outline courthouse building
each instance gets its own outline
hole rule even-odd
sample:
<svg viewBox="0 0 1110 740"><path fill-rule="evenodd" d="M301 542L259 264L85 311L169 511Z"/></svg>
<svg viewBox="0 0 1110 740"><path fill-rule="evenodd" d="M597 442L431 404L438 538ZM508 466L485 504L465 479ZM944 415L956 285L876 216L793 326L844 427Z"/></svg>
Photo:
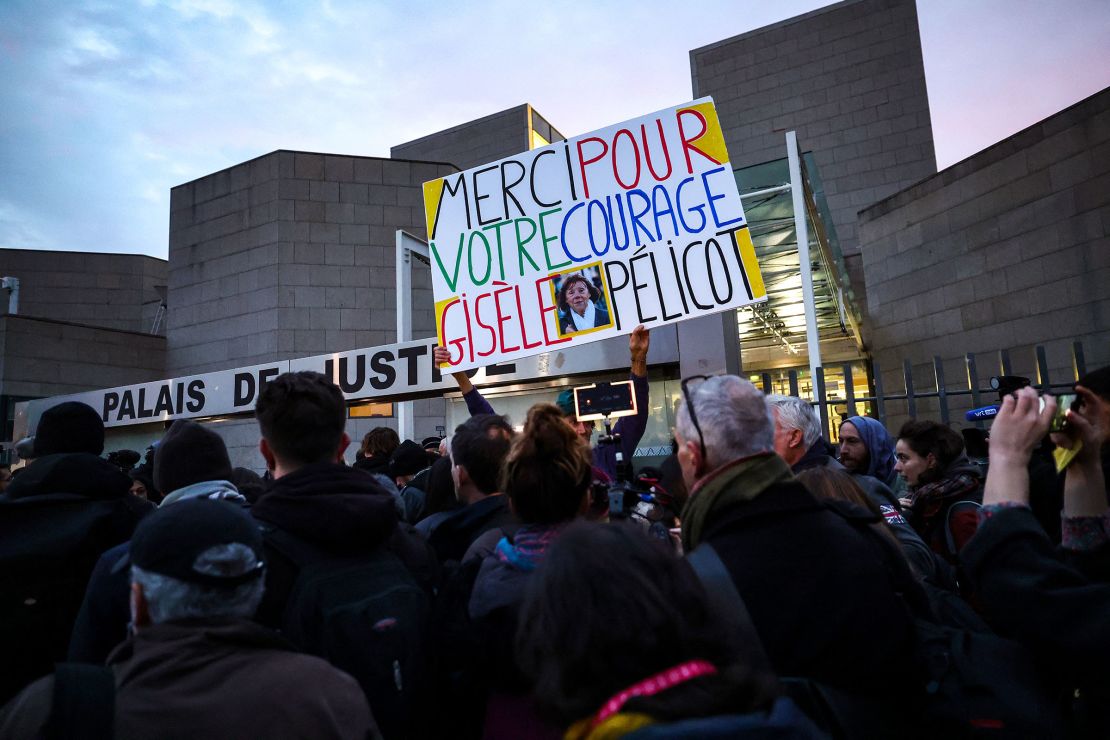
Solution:
<svg viewBox="0 0 1110 740"><path fill-rule="evenodd" d="M1083 341L1089 368L1110 363L1110 91L1103 91L947 169L937 173L915 0L849 0L689 52L693 97L713 96L769 293L768 303L652 331L650 426L636 461L657 460L668 444L680 376L726 371L748 374L786 391L792 374L802 395L814 393L792 186L803 194L813 286L811 312L829 397L868 396L873 362L889 386L907 359L916 377L932 373L935 355L957 376L965 353L1010 350L1015 372L1033 375L1032 346L1044 344L1054 373L1068 369L1070 342ZM375 347L435 335L429 265L403 246L426 238L421 183L566 138L528 103L392 146L390 159L278 150L172 188L168 260L117 255L0 250L0 274L21 280L19 312L0 318L0 399L10 419L6 447L23 428L31 432L43 404L32 404L12 429L15 401ZM618 338L544 357L483 381L483 391L518 424L531 402L551 399L557 388L595 378L619 378L627 374L627 340ZM414 401L405 432L419 439L454 427L467 412L449 382L414 393L353 401L349 431L354 439L374 425L398 425L404 402ZM257 426L242 414L213 420L239 464L258 469ZM139 447L162 433L162 423L112 427L109 445ZM795 132L805 187L789 176L787 132ZM412 282L398 300L398 258ZM399 337L398 306L411 322Z"/></svg>

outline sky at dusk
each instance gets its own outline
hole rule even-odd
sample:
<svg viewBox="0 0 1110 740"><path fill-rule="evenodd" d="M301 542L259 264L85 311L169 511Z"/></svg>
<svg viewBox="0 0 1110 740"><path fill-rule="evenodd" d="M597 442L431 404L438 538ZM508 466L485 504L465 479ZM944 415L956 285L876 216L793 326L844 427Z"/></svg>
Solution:
<svg viewBox="0 0 1110 740"><path fill-rule="evenodd" d="M690 100L689 50L828 5L820 0L733 1L703 0L689 19L676 10L689 5L653 0L535 3L483 0L470 2L153 0L130 2L0 1L0 247L140 253L167 256L169 188L279 148L382 157L396 144L529 101L567 137ZM917 0L938 166L942 169L1110 85L1110 2L1100 0Z"/></svg>

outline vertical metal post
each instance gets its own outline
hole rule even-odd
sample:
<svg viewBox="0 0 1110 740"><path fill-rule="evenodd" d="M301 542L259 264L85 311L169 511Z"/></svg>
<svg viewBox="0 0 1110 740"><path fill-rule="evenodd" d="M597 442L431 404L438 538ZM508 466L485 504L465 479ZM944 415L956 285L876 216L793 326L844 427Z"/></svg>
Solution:
<svg viewBox="0 0 1110 740"><path fill-rule="evenodd" d="M877 419L885 425L885 402L881 372L878 361L872 361L872 369L875 391Z"/></svg>
<svg viewBox="0 0 1110 740"><path fill-rule="evenodd" d="M973 409L981 406L980 394L976 363L975 357L973 353L966 353L965 360L967 370L968 386L971 393ZM984 428L984 423L982 419L976 419L974 423L978 429Z"/></svg>
<svg viewBox="0 0 1110 740"><path fill-rule="evenodd" d="M824 371L822 367L818 367L815 371L813 388L815 401L819 401L819 411L822 427L827 435L830 432L829 421L829 415L825 390L825 384Z"/></svg>
<svg viewBox="0 0 1110 740"><path fill-rule="evenodd" d="M1086 373L1084 351L1082 341L1074 341L1072 347L1072 360L1075 379L1078 380Z"/></svg>
<svg viewBox="0 0 1110 740"><path fill-rule="evenodd" d="M1043 392L1049 392L1051 388L1046 352L1043 345L1036 345L1035 350L1037 369L1037 387Z"/></svg>
<svg viewBox="0 0 1110 740"><path fill-rule="evenodd" d="M903 362L904 381L907 399L907 407L908 413L911 418L916 418L916 399L914 393L914 388L911 363L908 359Z"/></svg>
<svg viewBox="0 0 1110 740"><path fill-rule="evenodd" d="M788 379L790 392L790 396L799 397L799 388L797 370L790 370L788 373Z"/></svg>
<svg viewBox="0 0 1110 740"><path fill-rule="evenodd" d="M812 278L806 203L800 156L795 131L788 131L786 138L793 211L797 240L804 309L806 324L807 346L812 377L816 378L817 369L822 365L816 316L813 282Z"/></svg>
<svg viewBox="0 0 1110 740"><path fill-rule="evenodd" d="M414 252L428 259L429 254L426 244L422 241L402 230L396 230L396 245L395 264L397 288L395 296L396 300L397 343L409 341L412 337L412 256ZM410 438L415 434L412 401L396 403L397 432L402 440Z"/></svg>
<svg viewBox="0 0 1110 740"><path fill-rule="evenodd" d="M851 363L843 363L843 373L845 388L845 394L848 416L856 416L856 405L854 392L854 388Z"/></svg>
<svg viewBox="0 0 1110 740"><path fill-rule="evenodd" d="M763 391L765 395L769 395L773 392L772 381L770 374L764 371L761 376L762 378Z"/></svg>
<svg viewBox="0 0 1110 740"><path fill-rule="evenodd" d="M1001 375L1007 376L1012 374L1012 367L1008 349L1003 349L999 351L999 362Z"/></svg>
<svg viewBox="0 0 1110 740"><path fill-rule="evenodd" d="M933 359L935 379L940 406L941 422L946 425L950 423L947 394L944 375L943 362L940 356L935 355Z"/></svg>

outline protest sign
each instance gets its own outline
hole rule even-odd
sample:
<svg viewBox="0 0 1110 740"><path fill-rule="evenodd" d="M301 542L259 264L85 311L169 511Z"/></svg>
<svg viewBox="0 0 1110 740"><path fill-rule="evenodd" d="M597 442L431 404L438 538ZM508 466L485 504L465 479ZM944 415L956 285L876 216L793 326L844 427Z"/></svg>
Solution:
<svg viewBox="0 0 1110 740"><path fill-rule="evenodd" d="M450 350L450 370L463 370L628 333L640 324L650 327L736 308L767 298L712 98L702 99L423 184L439 342Z"/></svg>

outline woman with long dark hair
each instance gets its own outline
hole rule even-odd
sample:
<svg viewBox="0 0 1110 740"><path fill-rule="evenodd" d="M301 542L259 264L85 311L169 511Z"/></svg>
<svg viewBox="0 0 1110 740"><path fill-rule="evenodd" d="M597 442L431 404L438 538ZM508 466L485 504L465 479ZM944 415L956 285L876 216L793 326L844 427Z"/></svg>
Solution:
<svg viewBox="0 0 1110 740"><path fill-rule="evenodd" d="M978 525L978 513L983 497L982 471L964 455L964 443L961 435L945 425L932 421L910 420L901 428L895 448L895 471L905 480L908 494L904 502L909 522L931 548L952 564L956 563L958 553L975 532Z"/></svg>
<svg viewBox="0 0 1110 740"><path fill-rule="evenodd" d="M517 654L523 668L534 681L536 699L557 724L570 728L564 737L576 739L731 737L813 738L822 736L789 700L778 696L777 679L759 663L749 646L740 643L711 612L707 595L693 570L664 545L626 524L598 524L581 522L566 528L528 585L517 634Z"/></svg>

